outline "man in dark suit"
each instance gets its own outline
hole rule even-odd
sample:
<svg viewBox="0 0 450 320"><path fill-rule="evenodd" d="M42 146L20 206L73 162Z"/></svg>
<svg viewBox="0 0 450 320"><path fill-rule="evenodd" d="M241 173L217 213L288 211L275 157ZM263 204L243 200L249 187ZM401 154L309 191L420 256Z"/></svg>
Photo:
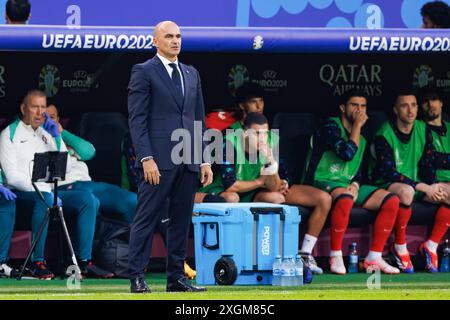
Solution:
<svg viewBox="0 0 450 320"><path fill-rule="evenodd" d="M198 176L200 171L201 182L205 186L212 182L212 173L209 162L200 164L192 158L201 159L204 144L194 150L187 146L194 145L194 127L198 130L198 124L194 126L194 121L199 121L204 129L204 109L202 92L199 74L195 68L179 63L177 58L181 48L181 35L179 27L174 22L164 21L156 26L154 32L154 44L158 50L155 57L133 67L128 90L129 127L136 153L136 166L139 167L138 202L134 219L131 228L129 256L131 293L151 292L144 279L144 270L149 260L152 239L155 228L161 219L163 204L169 199L169 219L167 246L167 291L203 291L207 289L194 286L184 277L183 264L186 255L187 239L194 198L198 183ZM172 132L181 129L185 131L182 140L182 162L176 159L179 142L171 141Z"/></svg>

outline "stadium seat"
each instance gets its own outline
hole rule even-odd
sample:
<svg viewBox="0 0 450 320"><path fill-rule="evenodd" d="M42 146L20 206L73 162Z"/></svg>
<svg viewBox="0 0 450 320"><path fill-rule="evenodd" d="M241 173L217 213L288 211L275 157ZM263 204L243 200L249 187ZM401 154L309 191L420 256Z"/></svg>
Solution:
<svg viewBox="0 0 450 320"><path fill-rule="evenodd" d="M363 126L362 131L362 135L366 138L368 146L369 145L373 142L373 139L376 133L381 126L384 122L389 120L390 119L388 115L386 113L378 111L371 111L373 112L368 112L368 119L365 125Z"/></svg>
<svg viewBox="0 0 450 320"><path fill-rule="evenodd" d="M93 180L107 182L121 186L121 144L123 136L128 132L128 124L125 116L118 112L90 112L82 115L77 131L77 134L93 144L96 150L96 154L94 158L87 162L90 170L90 174Z"/></svg>
<svg viewBox="0 0 450 320"><path fill-rule="evenodd" d="M311 135L312 135L316 127L318 120L314 114L310 113L277 113L274 118L272 129L278 129L279 131L281 143L279 147L280 159L284 161L288 171L292 183L299 183L302 175Z"/></svg>

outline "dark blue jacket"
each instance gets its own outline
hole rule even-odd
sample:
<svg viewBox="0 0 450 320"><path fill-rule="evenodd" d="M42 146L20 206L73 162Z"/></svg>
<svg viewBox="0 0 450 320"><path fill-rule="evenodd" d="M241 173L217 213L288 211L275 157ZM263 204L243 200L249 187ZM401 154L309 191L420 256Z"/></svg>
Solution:
<svg viewBox="0 0 450 320"><path fill-rule="evenodd" d="M128 90L129 127L132 139L136 152L136 167L142 167L140 160L145 157L152 155L160 170L170 170L176 165L171 158L172 149L176 146L180 147L180 140L171 141L172 132L177 129L185 128L190 134L191 149L183 156L190 159L188 166L189 170L196 172L199 170L199 163L203 162L201 155L205 144L197 136L196 138L200 146L197 151L197 158L194 160L194 121L202 121L202 131L198 132L200 136L204 128L204 105L199 72L193 67L179 63L184 83L184 97L176 93L176 89L168 73L160 59L156 56L143 63L134 65L131 74ZM187 137L184 142L188 141Z"/></svg>

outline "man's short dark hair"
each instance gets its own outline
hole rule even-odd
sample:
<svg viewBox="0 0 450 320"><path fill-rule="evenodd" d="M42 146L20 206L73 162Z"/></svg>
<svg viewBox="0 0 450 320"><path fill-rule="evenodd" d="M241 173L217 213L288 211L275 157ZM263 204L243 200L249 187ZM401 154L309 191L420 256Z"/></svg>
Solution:
<svg viewBox="0 0 450 320"><path fill-rule="evenodd" d="M429 87L422 90L419 95L419 100L421 104L422 104L428 101L438 100L443 101L442 94L437 88L435 88Z"/></svg>
<svg viewBox="0 0 450 320"><path fill-rule="evenodd" d="M43 91L36 89L32 89L27 92L22 101L22 104L27 105L29 102L29 98L33 96L42 97L46 97L46 95Z"/></svg>
<svg viewBox="0 0 450 320"><path fill-rule="evenodd" d="M247 115L243 123L243 125L244 129L248 129L254 124L261 125L268 124L268 120L262 113L252 112L248 114Z"/></svg>
<svg viewBox="0 0 450 320"><path fill-rule="evenodd" d="M10 20L14 22L25 22L29 19L31 9L31 5L29 0L8 0L6 4L6 14L9 19Z"/></svg>
<svg viewBox="0 0 450 320"><path fill-rule="evenodd" d="M246 83L241 87L236 90L236 102L237 104L244 103L253 98L264 98L264 91L262 87L255 83Z"/></svg>
<svg viewBox="0 0 450 320"><path fill-rule="evenodd" d="M427 17L439 28L450 28L450 6L443 1L432 1L423 5L421 9L421 13L422 17Z"/></svg>
<svg viewBox="0 0 450 320"><path fill-rule="evenodd" d="M366 103L368 101L368 97L366 93L364 91L357 89L353 89L349 91L342 96L342 100L341 103L345 105L346 104L347 104L350 99L354 97L362 97L366 99Z"/></svg>
<svg viewBox="0 0 450 320"><path fill-rule="evenodd" d="M394 104L395 105L396 105L399 97L404 96L415 96L417 99L417 90L414 89L410 87L407 87L398 89L396 94L394 94L394 100L393 98Z"/></svg>

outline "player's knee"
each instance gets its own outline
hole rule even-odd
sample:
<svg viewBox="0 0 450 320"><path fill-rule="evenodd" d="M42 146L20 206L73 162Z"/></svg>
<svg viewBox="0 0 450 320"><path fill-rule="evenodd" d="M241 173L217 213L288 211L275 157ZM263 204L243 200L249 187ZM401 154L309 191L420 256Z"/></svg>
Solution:
<svg viewBox="0 0 450 320"><path fill-rule="evenodd" d="M100 202L99 200L95 195L90 192L83 192L81 196L80 194L79 201L79 205L85 209L87 210L85 211L91 213L93 212L96 216L97 214L100 206Z"/></svg>
<svg viewBox="0 0 450 320"><path fill-rule="evenodd" d="M411 205L414 199L414 193L415 193L414 189L410 186L403 186L398 190L397 195L399 199L401 204L409 206L410 205Z"/></svg>
<svg viewBox="0 0 450 320"><path fill-rule="evenodd" d="M238 194L234 192L224 192L220 194L226 201L227 202L234 203L238 203L240 200L240 198Z"/></svg>
<svg viewBox="0 0 450 320"><path fill-rule="evenodd" d="M317 199L317 205L320 206L326 210L324 210L327 214L332 204L332 198L330 194L326 192L322 191L319 192Z"/></svg>
<svg viewBox="0 0 450 320"><path fill-rule="evenodd" d="M282 193L276 192L270 192L272 193L268 194L268 202L276 204L281 204L285 202L285 198Z"/></svg>
<svg viewBox="0 0 450 320"><path fill-rule="evenodd" d="M117 211L122 214L123 213L134 212L136 209L137 202L137 198L134 194L130 192L129 194L125 195L122 199L118 199L116 206Z"/></svg>
<svg viewBox="0 0 450 320"><path fill-rule="evenodd" d="M8 200L5 198L4 197L0 197L0 205L1 207L0 214L11 215L15 215L16 208L15 203L15 201Z"/></svg>

